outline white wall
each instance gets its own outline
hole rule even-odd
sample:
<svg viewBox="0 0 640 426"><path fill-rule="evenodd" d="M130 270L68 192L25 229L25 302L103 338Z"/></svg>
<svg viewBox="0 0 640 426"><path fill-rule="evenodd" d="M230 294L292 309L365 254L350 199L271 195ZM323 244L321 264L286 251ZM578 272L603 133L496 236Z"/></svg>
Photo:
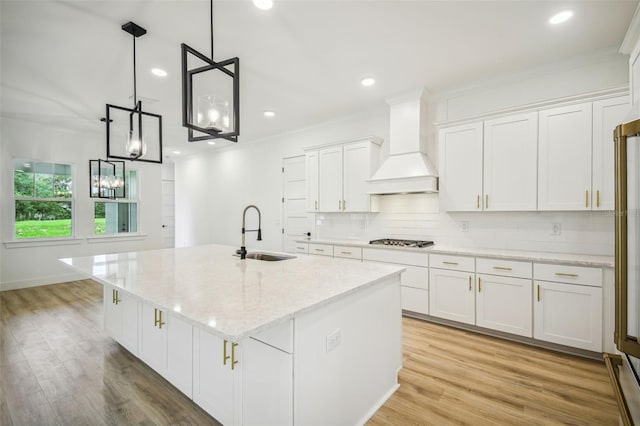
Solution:
<svg viewBox="0 0 640 426"><path fill-rule="evenodd" d="M254 202L261 208L263 215L263 242L258 244L250 233L247 238L248 246L277 250L281 249L281 161L283 157L302 154L305 146L372 135L383 136L382 158L388 155L389 116L387 105L337 122L331 122L295 132L250 143L241 141L237 146L206 155L200 155L176 161L176 184L177 246L184 246L214 242L239 246L242 208ZM331 214L317 215L315 237L368 239L382 237L424 238L448 245L613 255L613 216L600 212L583 212L453 213L439 212L438 194L379 196L380 214ZM437 165L437 123L468 118L498 110L628 85L627 57L608 51L524 72L475 83L466 87L429 95L427 119L430 124L426 152ZM561 236L551 236L551 223L561 223ZM468 225L468 231L462 232L462 224Z"/></svg>
<svg viewBox="0 0 640 426"><path fill-rule="evenodd" d="M161 246L161 166L157 164L127 162L126 168L138 171L141 192L139 210L139 232L145 235L136 239L124 238L109 238L87 241L87 237L93 237L93 200L89 196L89 159L105 158L106 151L103 131L86 132L36 124L13 119L3 118L1 122L0 140L1 144L0 165L0 209L2 213L0 220L0 289L5 290L72 280L81 278L56 259L60 258L156 248ZM14 158L30 159L39 161L72 163L74 167L74 208L75 240L51 245L26 244L18 248L6 243L13 240L12 162Z"/></svg>

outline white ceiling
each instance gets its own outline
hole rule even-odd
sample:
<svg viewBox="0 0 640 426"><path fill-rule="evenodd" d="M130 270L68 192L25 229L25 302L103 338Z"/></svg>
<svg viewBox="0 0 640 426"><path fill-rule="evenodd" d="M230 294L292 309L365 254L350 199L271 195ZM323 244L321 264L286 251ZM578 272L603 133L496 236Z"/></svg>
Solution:
<svg viewBox="0 0 640 426"><path fill-rule="evenodd" d="M276 0L272 11L257 10L250 0L214 1L215 61L239 56L241 75L241 143L322 122L340 116L383 105L385 98L423 86L432 94L500 74L520 71L605 49L619 48L638 1L357 1L330 1ZM5 1L0 1L1 84L1 115L104 134L104 126L98 119L104 116L105 103L132 107L132 37L119 28L129 20L147 29L148 33L137 40L138 96L143 98L143 110L163 115L165 151L179 149L184 154L212 148L204 142L186 143L186 129L181 127L180 43L185 43L209 56L209 2L205 0L105 1ZM553 13L568 8L575 11L574 19L553 28L547 21ZM378 83L367 89L359 84L361 77L372 75ZM151 75L149 69L155 66L168 70L166 79ZM261 115L264 109L276 110L276 117L269 119Z"/></svg>

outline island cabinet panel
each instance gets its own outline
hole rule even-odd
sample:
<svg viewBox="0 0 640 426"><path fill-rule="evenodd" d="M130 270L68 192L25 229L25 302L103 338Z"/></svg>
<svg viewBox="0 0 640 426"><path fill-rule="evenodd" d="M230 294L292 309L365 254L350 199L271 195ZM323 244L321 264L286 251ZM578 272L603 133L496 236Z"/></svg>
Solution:
<svg viewBox="0 0 640 426"><path fill-rule="evenodd" d="M239 343L230 342L202 329L196 328L194 341L193 400L218 421L225 425L280 425L285 426L293 424L293 362L291 354L251 338L244 339Z"/></svg>
<svg viewBox="0 0 640 426"><path fill-rule="evenodd" d="M138 340L139 332L138 321L140 305L139 299L121 290L111 286L104 285L104 327L111 337L133 354L138 356Z"/></svg>
<svg viewBox="0 0 640 426"><path fill-rule="evenodd" d="M164 377L185 394L190 397L192 396L193 328L190 324L168 312L165 308L160 308L149 303L142 302L140 350L139 357L152 368Z"/></svg>

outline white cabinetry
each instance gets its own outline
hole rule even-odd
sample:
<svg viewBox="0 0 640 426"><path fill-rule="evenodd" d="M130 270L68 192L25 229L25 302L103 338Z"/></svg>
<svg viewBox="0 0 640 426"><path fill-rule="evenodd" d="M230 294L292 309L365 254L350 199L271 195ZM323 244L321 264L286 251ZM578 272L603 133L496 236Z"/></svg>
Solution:
<svg viewBox="0 0 640 426"><path fill-rule="evenodd" d="M628 96L623 96L593 102L593 161L592 188L593 194L591 202L592 209L599 210L614 210L614 155L613 132L616 126L623 122L630 108Z"/></svg>
<svg viewBox="0 0 640 426"><path fill-rule="evenodd" d="M483 207L485 211L536 211L537 187L537 112L531 112L484 121L483 166Z"/></svg>
<svg viewBox="0 0 640 426"><path fill-rule="evenodd" d="M475 325L475 288L474 259L460 256L430 255L429 284L429 315L468 324ZM447 267L451 269L440 269Z"/></svg>
<svg viewBox="0 0 640 426"><path fill-rule="evenodd" d="M476 258L477 283L476 304L476 325L482 327L532 338L532 266L531 262L506 261L494 259Z"/></svg>
<svg viewBox="0 0 640 426"><path fill-rule="evenodd" d="M293 420L293 367L291 354L251 338L247 338L240 343L234 343L223 339L203 329L196 328L194 346L194 376L193 397L194 401L220 422L226 425L291 425Z"/></svg>
<svg viewBox="0 0 640 426"><path fill-rule="evenodd" d="M441 201L447 211L474 211L482 209L481 199L482 189L482 155L483 123L479 122L443 129L439 133L440 169L440 193Z"/></svg>
<svg viewBox="0 0 640 426"><path fill-rule="evenodd" d="M374 249L364 248L362 255L364 261L369 261L386 263L400 265L406 268L401 277L401 302L403 310L427 315L429 311L429 283L428 256L426 253L410 252L405 252L396 250L382 249Z"/></svg>
<svg viewBox="0 0 640 426"><path fill-rule="evenodd" d="M308 211L333 212L364 212L371 211L371 197L367 192L367 181L376 170L379 160L379 147L382 142L379 138L370 138L352 141L320 147L311 148L306 151L307 167L307 207Z"/></svg>
<svg viewBox="0 0 640 426"><path fill-rule="evenodd" d="M602 269L593 268L543 264L534 264L534 338L541 340L597 352L602 352Z"/></svg>
<svg viewBox="0 0 640 426"><path fill-rule="evenodd" d="M139 332L138 321L140 305L139 299L119 289L105 284L103 290L104 304L104 327L111 337L133 354L138 356L138 340Z"/></svg>
<svg viewBox="0 0 640 426"><path fill-rule="evenodd" d="M185 394L191 397L192 393L192 367L193 327L188 323L163 309L146 302L142 303L140 349L139 357L146 363L164 377Z"/></svg>

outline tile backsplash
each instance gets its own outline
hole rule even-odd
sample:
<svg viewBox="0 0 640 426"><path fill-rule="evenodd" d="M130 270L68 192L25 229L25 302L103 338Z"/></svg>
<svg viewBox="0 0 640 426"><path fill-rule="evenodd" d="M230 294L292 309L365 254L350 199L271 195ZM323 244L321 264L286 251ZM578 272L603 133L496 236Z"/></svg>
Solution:
<svg viewBox="0 0 640 426"><path fill-rule="evenodd" d="M374 197L379 209L379 213L336 213L316 214L316 239L343 239L366 240L389 237L411 239L432 240L437 244L475 248L505 249L614 256L614 212L480 212L456 213L440 212L438 194L379 195Z"/></svg>

